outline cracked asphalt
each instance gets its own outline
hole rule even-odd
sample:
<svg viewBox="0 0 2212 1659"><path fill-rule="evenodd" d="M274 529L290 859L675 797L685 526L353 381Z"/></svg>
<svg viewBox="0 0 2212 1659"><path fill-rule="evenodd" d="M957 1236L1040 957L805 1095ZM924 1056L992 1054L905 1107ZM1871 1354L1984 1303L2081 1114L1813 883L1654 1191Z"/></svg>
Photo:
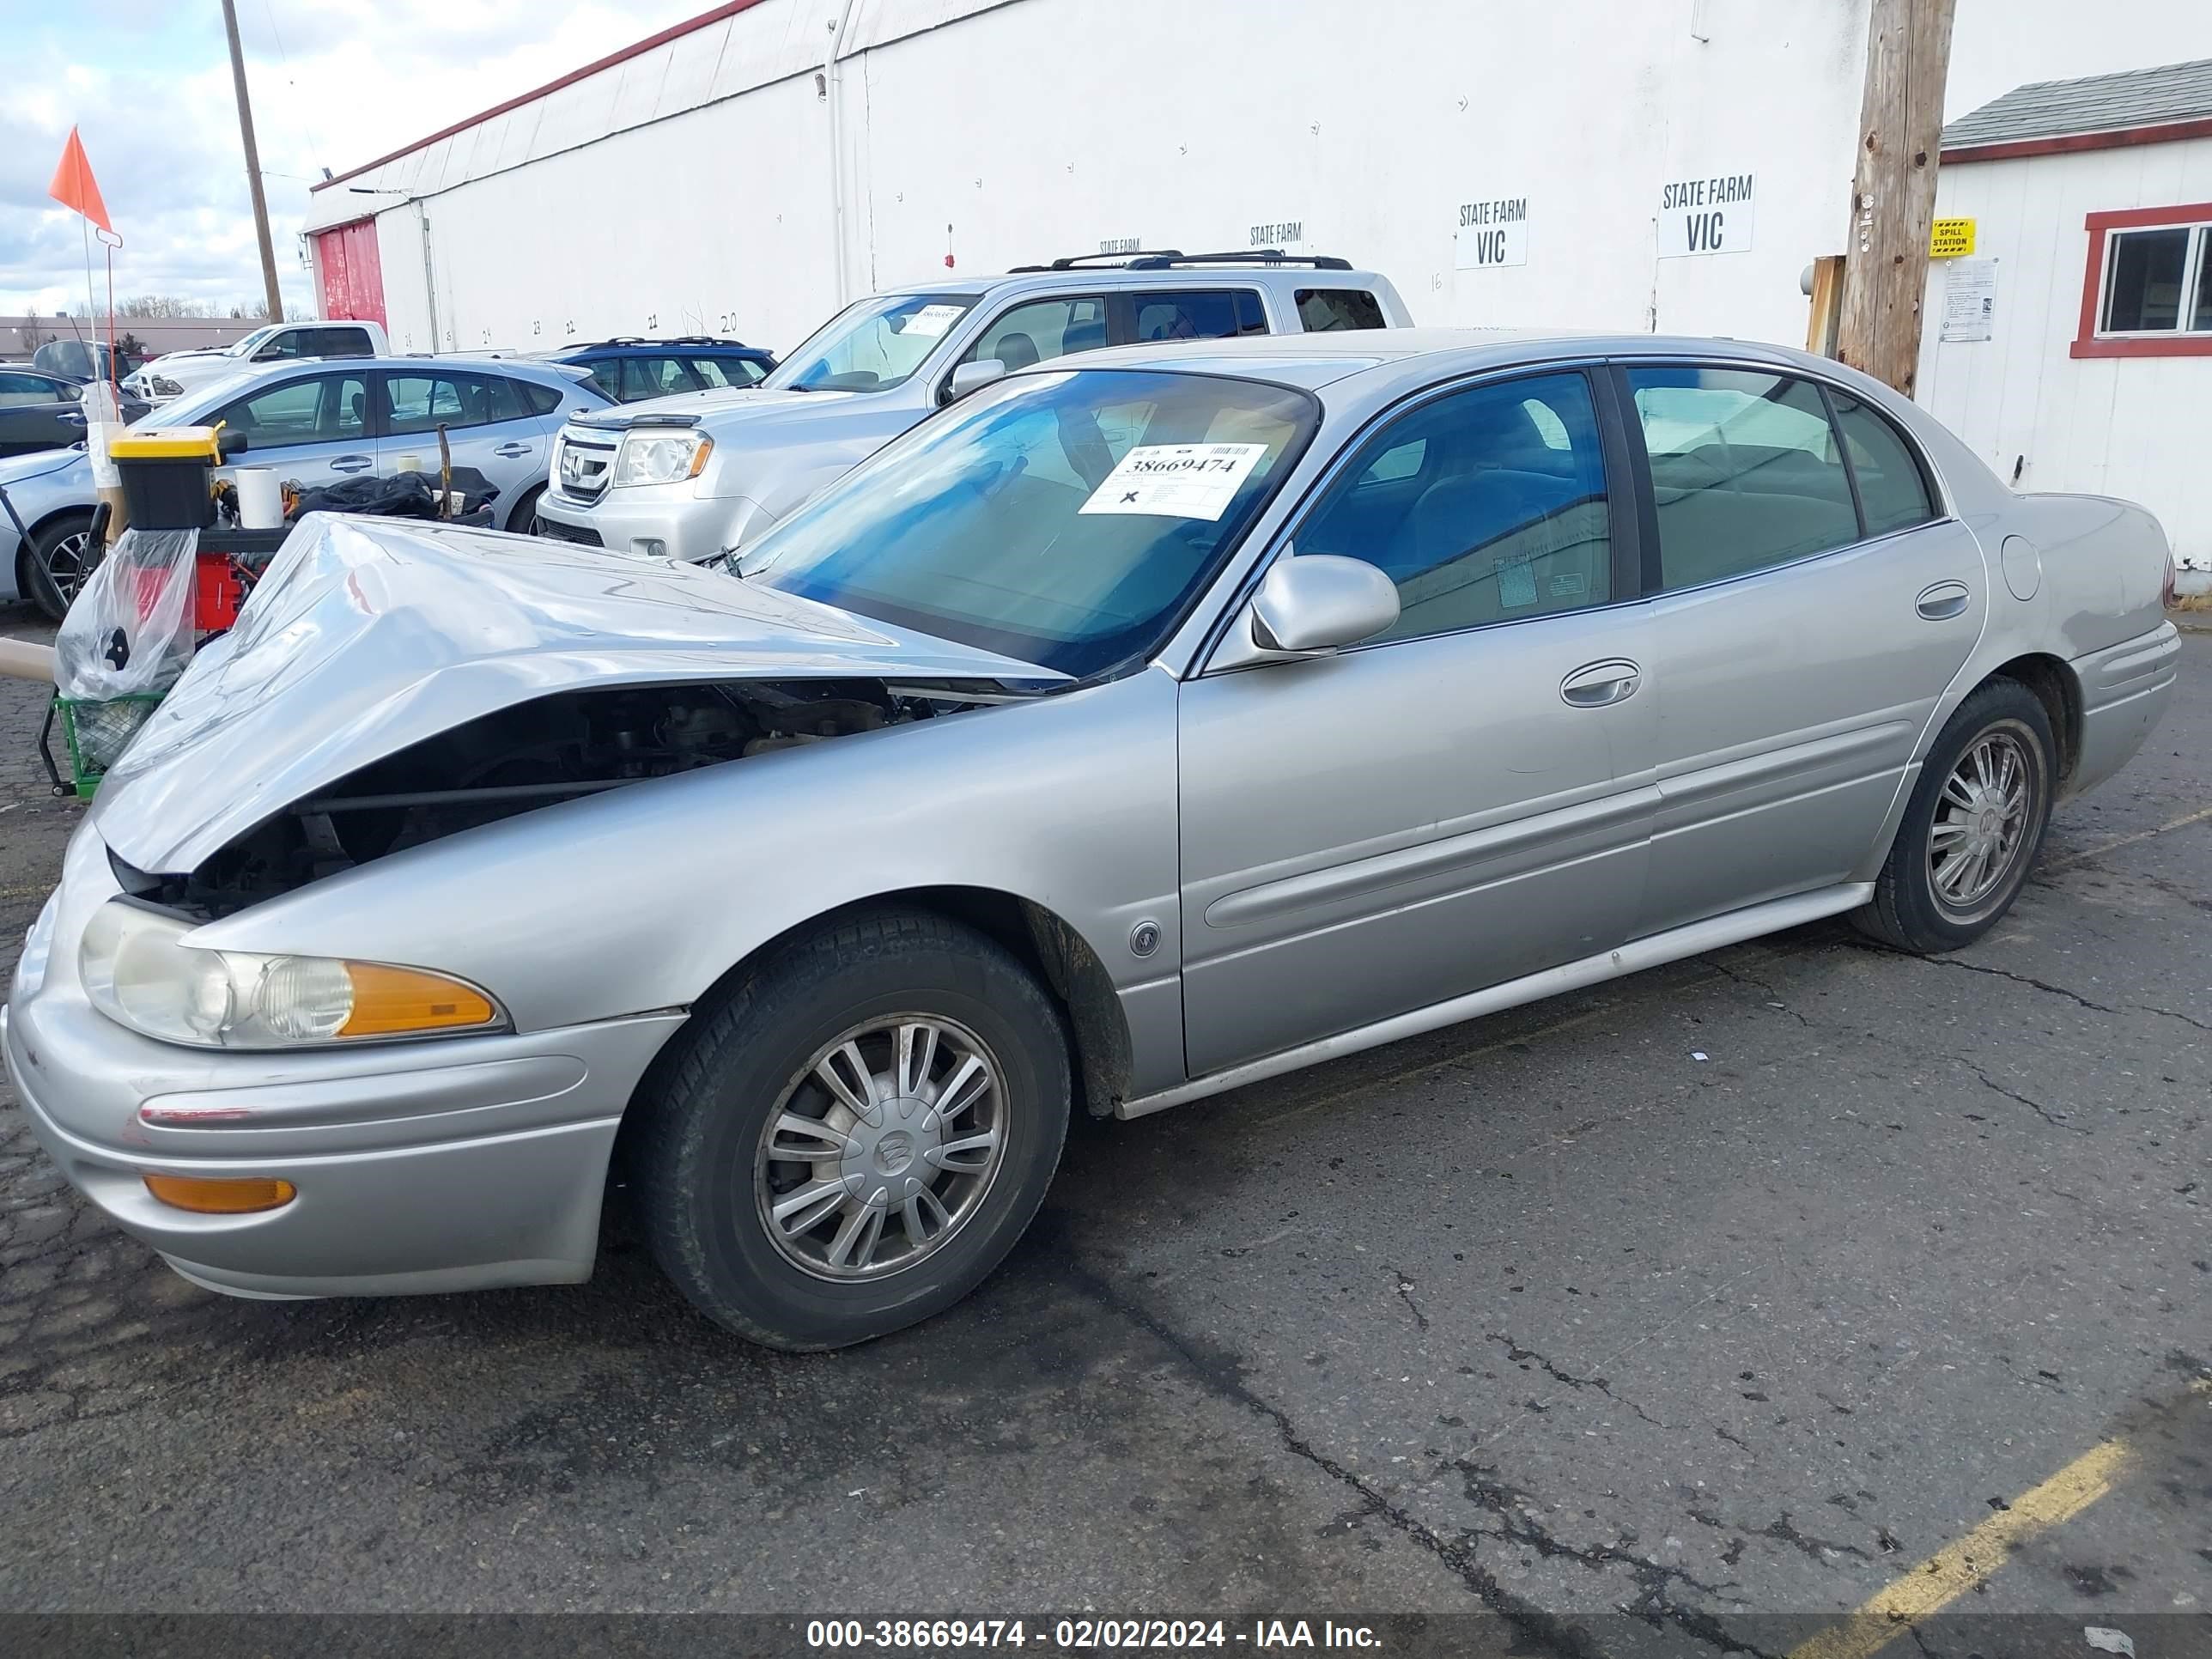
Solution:
<svg viewBox="0 0 2212 1659"><path fill-rule="evenodd" d="M2174 708L2124 775L2059 811L2040 869L2010 919L1972 951L1926 962L1875 950L1839 924L1798 930L1127 1125L1079 1125L1036 1230L985 1291L936 1322L856 1352L797 1359L754 1351L690 1315L617 1220L587 1286L404 1301L271 1304L227 1300L187 1286L68 1191L7 1103L0 1114L0 1613L732 1612L832 1614L1395 1615L1398 1650L1606 1654L1787 1650L2111 1436L2132 1452L2109 1494L2011 1549L1981 1588L1917 1634L1926 1653L2081 1652L2085 1625L2127 1630L2144 1659L2212 1646L2212 635L2190 635ZM0 681L0 926L19 939L53 878L77 808L50 798L29 752L40 705L28 685Z"/></svg>

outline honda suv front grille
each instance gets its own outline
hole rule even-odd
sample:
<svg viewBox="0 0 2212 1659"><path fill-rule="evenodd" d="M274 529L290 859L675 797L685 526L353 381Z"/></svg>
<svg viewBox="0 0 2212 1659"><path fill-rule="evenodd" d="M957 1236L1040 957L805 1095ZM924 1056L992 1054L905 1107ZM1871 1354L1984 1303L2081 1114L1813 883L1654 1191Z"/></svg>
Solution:
<svg viewBox="0 0 2212 1659"><path fill-rule="evenodd" d="M608 487L618 440L599 441L584 439L572 429L562 432L558 449L555 482L561 494L580 501L595 501Z"/></svg>

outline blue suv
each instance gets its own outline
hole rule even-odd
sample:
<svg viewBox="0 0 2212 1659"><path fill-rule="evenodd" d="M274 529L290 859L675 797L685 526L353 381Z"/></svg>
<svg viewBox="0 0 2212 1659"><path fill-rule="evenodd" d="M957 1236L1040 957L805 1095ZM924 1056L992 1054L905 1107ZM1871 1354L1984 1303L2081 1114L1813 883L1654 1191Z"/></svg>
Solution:
<svg viewBox="0 0 2212 1659"><path fill-rule="evenodd" d="M546 361L586 368L599 390L617 402L627 403L683 392L757 385L777 364L770 352L732 340L701 336L653 339L627 336L542 354Z"/></svg>

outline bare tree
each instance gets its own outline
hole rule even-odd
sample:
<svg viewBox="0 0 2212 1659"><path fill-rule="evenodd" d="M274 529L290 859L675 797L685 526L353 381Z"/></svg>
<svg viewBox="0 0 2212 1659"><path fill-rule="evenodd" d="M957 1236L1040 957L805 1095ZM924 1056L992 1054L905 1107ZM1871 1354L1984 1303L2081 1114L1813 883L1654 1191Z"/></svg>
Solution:
<svg viewBox="0 0 2212 1659"><path fill-rule="evenodd" d="M202 303L172 295L148 295L125 299L118 303L115 313L119 317L139 319L164 319L196 318L205 314L205 307Z"/></svg>

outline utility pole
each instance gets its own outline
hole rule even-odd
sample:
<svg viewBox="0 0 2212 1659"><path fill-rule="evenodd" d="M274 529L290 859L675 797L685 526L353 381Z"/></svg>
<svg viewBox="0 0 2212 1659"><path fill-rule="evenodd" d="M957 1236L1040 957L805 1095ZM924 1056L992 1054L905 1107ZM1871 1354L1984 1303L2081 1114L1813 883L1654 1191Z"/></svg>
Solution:
<svg viewBox="0 0 2212 1659"><path fill-rule="evenodd" d="M1864 89L1836 349L1836 356L1911 396L1917 377L1942 121L1955 0L1872 0Z"/></svg>
<svg viewBox="0 0 2212 1659"><path fill-rule="evenodd" d="M234 0L222 0L234 86L236 101L264 286L268 321L283 321L283 314L248 93L241 44Z"/></svg>

